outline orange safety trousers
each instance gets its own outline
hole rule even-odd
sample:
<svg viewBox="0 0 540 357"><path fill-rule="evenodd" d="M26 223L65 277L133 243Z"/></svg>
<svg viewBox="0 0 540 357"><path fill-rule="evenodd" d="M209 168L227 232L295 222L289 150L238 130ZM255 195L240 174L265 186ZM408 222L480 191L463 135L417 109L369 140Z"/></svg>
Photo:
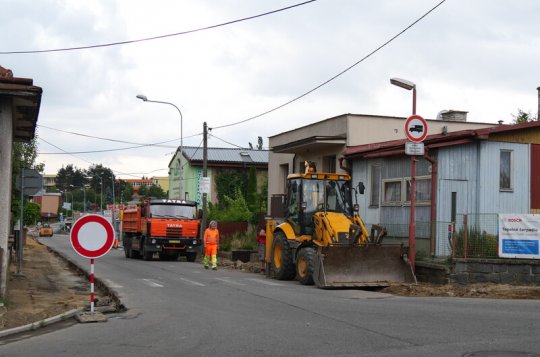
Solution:
<svg viewBox="0 0 540 357"><path fill-rule="evenodd" d="M205 249L205 255L208 256L213 256L217 255L218 245L219 244L206 244Z"/></svg>

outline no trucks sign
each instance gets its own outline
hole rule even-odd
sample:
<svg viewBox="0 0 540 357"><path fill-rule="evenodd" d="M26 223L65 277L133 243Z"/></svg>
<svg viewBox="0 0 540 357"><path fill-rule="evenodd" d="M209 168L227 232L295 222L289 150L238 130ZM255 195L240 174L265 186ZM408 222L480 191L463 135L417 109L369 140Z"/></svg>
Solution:
<svg viewBox="0 0 540 357"><path fill-rule="evenodd" d="M101 257L109 252L114 243L115 236L113 227L107 218L100 215L85 215L80 218L74 223L70 232L70 239L73 249L80 255L87 258L93 259Z"/></svg>

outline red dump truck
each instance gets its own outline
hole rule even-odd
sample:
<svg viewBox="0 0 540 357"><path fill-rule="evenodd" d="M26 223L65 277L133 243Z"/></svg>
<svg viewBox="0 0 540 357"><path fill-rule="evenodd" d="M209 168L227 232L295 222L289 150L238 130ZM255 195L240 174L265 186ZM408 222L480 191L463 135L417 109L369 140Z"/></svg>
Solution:
<svg viewBox="0 0 540 357"><path fill-rule="evenodd" d="M125 209L122 213L122 225L123 245L126 258L142 258L147 261L153 259L154 253L158 253L160 260L177 260L179 256L185 256L189 262L195 261L201 246L201 240L199 236L200 223L197 202L188 200L156 199L148 199L140 202L136 207Z"/></svg>

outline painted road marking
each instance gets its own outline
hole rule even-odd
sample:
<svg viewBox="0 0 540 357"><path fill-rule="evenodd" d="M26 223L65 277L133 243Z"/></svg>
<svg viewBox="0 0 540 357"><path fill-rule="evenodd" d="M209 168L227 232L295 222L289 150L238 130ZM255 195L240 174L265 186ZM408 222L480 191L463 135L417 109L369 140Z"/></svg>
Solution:
<svg viewBox="0 0 540 357"><path fill-rule="evenodd" d="M204 284L191 280L184 278L180 278L180 280L184 281L191 284L198 286L205 286Z"/></svg>
<svg viewBox="0 0 540 357"><path fill-rule="evenodd" d="M247 285L236 281L229 280L229 278L214 278L214 279L230 284L244 286Z"/></svg>
<svg viewBox="0 0 540 357"><path fill-rule="evenodd" d="M284 285L277 283L276 283L269 281L258 279L252 278L247 279L245 280L250 280L259 283L271 286L284 286Z"/></svg>
<svg viewBox="0 0 540 357"><path fill-rule="evenodd" d="M164 285L155 281L152 279L139 279L141 280L147 285L153 287L164 287Z"/></svg>

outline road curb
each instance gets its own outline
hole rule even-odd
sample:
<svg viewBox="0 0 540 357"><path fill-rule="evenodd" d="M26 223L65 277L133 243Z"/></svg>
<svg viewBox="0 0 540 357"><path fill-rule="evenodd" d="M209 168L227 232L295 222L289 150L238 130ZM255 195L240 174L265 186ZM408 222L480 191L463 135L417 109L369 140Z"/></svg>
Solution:
<svg viewBox="0 0 540 357"><path fill-rule="evenodd" d="M117 292L106 285L100 278L94 277L94 282L97 288L103 290L107 296L109 296L113 301L115 305L117 312L121 312L126 310L125 306L122 303ZM56 255L62 259L81 274L83 274L89 281L90 277L90 273L84 268L75 262L71 260L66 256L60 252L57 251L51 247L38 241L41 244L45 245L49 251Z"/></svg>
<svg viewBox="0 0 540 357"><path fill-rule="evenodd" d="M75 317L83 313L88 308L76 308L78 309L73 309L58 315L51 317L25 325L0 331L0 338L24 332L36 330L43 327ZM115 305L116 312L121 312L127 310L121 302L117 292L110 288L100 279L95 278L95 283L98 288L104 291L106 295L112 299ZM83 268L63 254L55 250L51 247L43 243L36 239L39 244L46 246L49 251L59 257L80 273L84 275L89 280L89 273Z"/></svg>
<svg viewBox="0 0 540 357"><path fill-rule="evenodd" d="M0 338L19 333L33 330L53 324L73 317L80 313L85 309L80 308L78 309L74 309L64 313L22 326L0 331Z"/></svg>

